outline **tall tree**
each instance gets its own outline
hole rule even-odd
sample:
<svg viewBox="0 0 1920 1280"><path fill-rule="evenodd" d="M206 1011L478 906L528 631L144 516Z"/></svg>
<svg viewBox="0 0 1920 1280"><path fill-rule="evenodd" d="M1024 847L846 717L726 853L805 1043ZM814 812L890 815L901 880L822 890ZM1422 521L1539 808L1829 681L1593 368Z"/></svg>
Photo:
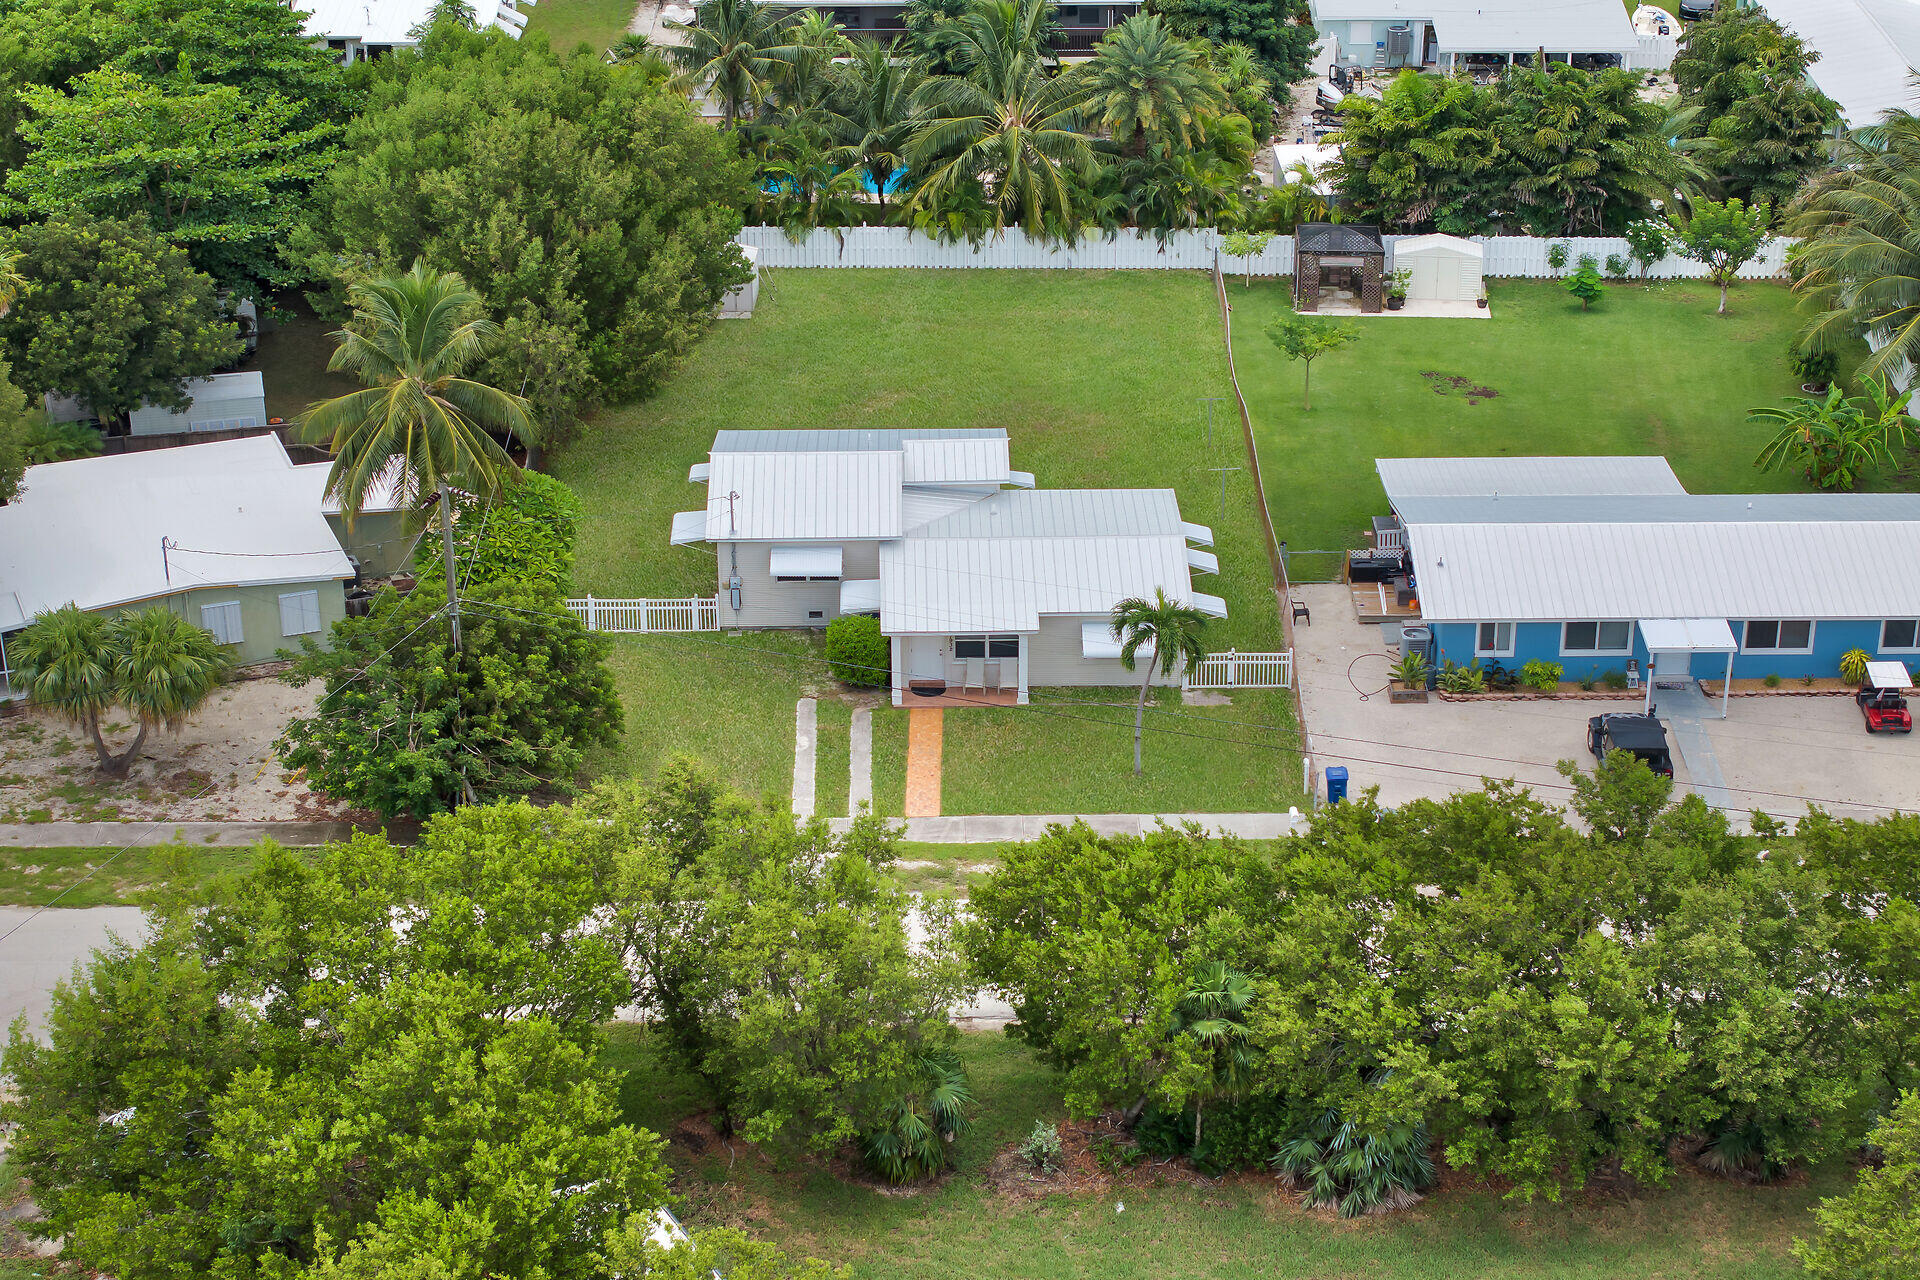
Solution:
<svg viewBox="0 0 1920 1280"><path fill-rule="evenodd" d="M1814 178L1788 213L1784 232L1801 240L1794 262L1794 287L1810 317L1802 339L1815 350L1831 350L1863 334L1874 334L1880 345L1861 362L1860 377L1890 379L1907 363L1920 368L1920 218L1920 115L1894 111L1879 125L1853 131L1841 141L1837 169Z"/></svg>
<svg viewBox="0 0 1920 1280"><path fill-rule="evenodd" d="M1706 126L1707 156L1721 193L1752 203L1784 204L1810 173L1828 163L1829 133L1838 119L1838 107L1807 82L1807 71L1819 55L1759 8L1720 6L1708 17L1686 25L1672 68L1683 105L1694 109Z"/></svg>
<svg viewBox="0 0 1920 1280"><path fill-rule="evenodd" d="M30 115L19 126L27 154L4 183L18 211L37 218L73 216L143 220L167 240L185 249L197 269L244 296L265 298L273 284L286 280L280 252L302 214L306 190L331 162L326 140L336 131L329 123L299 128L302 105L275 94L253 97L236 86L201 84L185 68L158 83L116 66L79 76L67 89L35 85L20 95Z"/></svg>
<svg viewBox="0 0 1920 1280"><path fill-rule="evenodd" d="M856 41L848 58L838 68L826 122L829 135L850 163L871 181L880 208L886 208L889 187L906 167L908 147L916 127L912 106L925 77L913 60L899 58L890 47L878 41Z"/></svg>
<svg viewBox="0 0 1920 1280"><path fill-rule="evenodd" d="M1208 656L1203 636L1210 618L1197 608L1169 598L1163 588L1156 588L1153 600L1133 596L1115 605L1109 624L1110 633L1121 645L1119 660L1127 671L1135 671L1142 653L1147 659L1136 706L1133 755L1133 770L1136 777L1142 773L1142 742L1145 706L1156 670L1162 678L1170 678L1176 671L1194 668Z"/></svg>
<svg viewBox="0 0 1920 1280"><path fill-rule="evenodd" d="M11 356L16 380L32 396L51 391L87 404L102 421L112 422L146 402L179 409L189 403L184 386L240 356L242 348L237 329L216 303L212 281L192 268L185 253L134 223L58 217L21 227L11 240L27 287L10 311L0 318L0 337Z"/></svg>
<svg viewBox="0 0 1920 1280"><path fill-rule="evenodd" d="M1920 1275L1920 1215L1913 1210L1920 1201L1920 1093L1909 1092L1875 1129L1870 1140L1881 1156L1878 1164L1862 1170L1848 1194L1823 1200L1814 1215L1819 1232L1809 1240L1795 1240L1794 1248L1813 1280L1911 1280Z"/></svg>
<svg viewBox="0 0 1920 1280"><path fill-rule="evenodd" d="M219 686L229 666L229 655L210 633L160 606L108 617L69 605L38 615L9 647L17 676L31 697L87 732L102 772L124 776L155 728L178 732ZM126 711L139 727L132 742L117 753L106 744L102 721L116 706Z"/></svg>
<svg viewBox="0 0 1920 1280"><path fill-rule="evenodd" d="M1233 42L1248 46L1264 66L1264 75L1276 84L1290 84L1308 76L1317 38L1314 28L1301 19L1304 7L1289 0L1153 0L1148 9L1162 16L1178 35L1221 43Z"/></svg>
<svg viewBox="0 0 1920 1280"><path fill-rule="evenodd" d="M644 396L707 328L721 298L749 275L734 239L751 198L751 172L731 138L702 122L682 96L584 53L561 59L540 42L452 30L436 35L432 57L385 60L377 66L368 109L343 136L343 157L315 189L314 214L294 239L300 261L313 277L334 283L326 308L345 310L349 287L375 264L423 261L442 271L457 271L481 298L502 336L477 376L527 397L545 446L561 444L588 405Z"/></svg>
<svg viewBox="0 0 1920 1280"><path fill-rule="evenodd" d="M1071 171L1090 171L1095 161L1089 139L1081 131L1085 94L1077 77L1054 74L1049 38L1051 8L1042 0L978 0L954 25L952 56L957 75L931 77L923 87L919 104L923 118L911 148L912 167L922 177L909 209L936 214L946 202L984 193L992 230L1018 225L1029 232L1072 233Z"/></svg>
<svg viewBox="0 0 1920 1280"><path fill-rule="evenodd" d="M339 344L328 367L356 375L367 387L313 406L300 425L304 439L324 446L334 456L325 491L351 523L374 492L390 491L403 509L415 507L424 495L436 494L453 646L461 648L460 607L453 535L454 488L489 497L517 478L517 469L495 434L533 438L524 400L466 376L497 336L497 326L480 315L480 300L457 274L437 272L418 260L407 274L357 284L351 295L355 315L347 328L333 335Z"/></svg>
<svg viewBox="0 0 1920 1280"><path fill-rule="evenodd" d="M1330 173L1339 195L1353 217L1407 230L1431 228L1466 235L1485 232L1504 203L1493 171L1497 154L1492 96L1462 79L1438 79L1408 72L1393 78L1377 100L1355 95L1344 102L1340 128L1331 140L1340 146L1340 156Z"/></svg>
<svg viewBox="0 0 1920 1280"><path fill-rule="evenodd" d="M1710 280L1720 287L1718 314L1726 315L1729 288L1738 278L1739 270L1760 253L1769 239L1769 211L1764 207L1747 208L1737 197L1724 202L1698 201L1688 217L1674 222L1673 248L1676 252L1705 266Z"/></svg>
<svg viewBox="0 0 1920 1280"><path fill-rule="evenodd" d="M1089 116L1110 132L1116 144L1143 155L1150 145L1185 150L1193 146L1199 119L1224 107L1226 97L1206 57L1192 44L1177 37L1158 15L1140 14L1127 19L1103 36L1092 59L1076 72L1083 78Z"/></svg>
<svg viewBox="0 0 1920 1280"><path fill-rule="evenodd" d="M682 72L683 83L694 91L712 97L720 106L724 123L730 127L756 115L770 92L782 66L777 52L790 45L788 29L799 19L796 13L759 0L701 0L694 8L694 20L687 24L671 24L685 39L668 53Z"/></svg>

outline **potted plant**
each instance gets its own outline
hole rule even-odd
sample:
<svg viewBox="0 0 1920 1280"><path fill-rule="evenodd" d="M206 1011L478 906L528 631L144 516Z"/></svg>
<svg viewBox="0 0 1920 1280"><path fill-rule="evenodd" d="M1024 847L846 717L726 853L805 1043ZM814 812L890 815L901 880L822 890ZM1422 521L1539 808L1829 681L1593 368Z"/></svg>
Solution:
<svg viewBox="0 0 1920 1280"><path fill-rule="evenodd" d="M1396 269L1389 273L1387 295L1387 306L1389 310L1399 310L1403 308L1408 294L1412 273L1410 269Z"/></svg>
<svg viewBox="0 0 1920 1280"><path fill-rule="evenodd" d="M1479 293L1476 300L1477 307L1483 310L1488 308L1489 302L1487 293L1483 287Z"/></svg>
<svg viewBox="0 0 1920 1280"><path fill-rule="evenodd" d="M1814 351L1802 349L1797 343L1789 348L1789 368L1800 384L1802 391L1811 394L1825 394L1838 371L1838 355L1833 351Z"/></svg>
<svg viewBox="0 0 1920 1280"><path fill-rule="evenodd" d="M1428 666L1423 654L1408 650L1391 670L1390 703L1423 702L1428 701L1426 689Z"/></svg>

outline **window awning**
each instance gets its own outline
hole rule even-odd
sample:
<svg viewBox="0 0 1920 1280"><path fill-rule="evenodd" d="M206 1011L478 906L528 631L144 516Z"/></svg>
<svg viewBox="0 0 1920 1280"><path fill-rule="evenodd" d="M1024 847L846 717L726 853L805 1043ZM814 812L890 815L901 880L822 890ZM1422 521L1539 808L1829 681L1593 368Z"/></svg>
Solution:
<svg viewBox="0 0 1920 1280"><path fill-rule="evenodd" d="M1210 552L1189 548L1186 554L1190 569L1198 572L1218 574L1219 570L1219 564L1217 556Z"/></svg>
<svg viewBox="0 0 1920 1280"><path fill-rule="evenodd" d="M770 572L775 577L810 577L839 578L842 571L842 548L836 544L775 545L770 550Z"/></svg>
<svg viewBox="0 0 1920 1280"><path fill-rule="evenodd" d="M1035 475L1031 472L1015 470L1009 470L1007 484L1013 488L1022 489L1034 489L1036 485Z"/></svg>
<svg viewBox="0 0 1920 1280"><path fill-rule="evenodd" d="M1228 617L1227 605L1221 597L1195 592L1192 596L1192 606L1210 617L1222 619Z"/></svg>
<svg viewBox="0 0 1920 1280"><path fill-rule="evenodd" d="M1210 547L1214 545L1214 537L1212 531L1209 527L1195 523L1182 521L1182 527L1186 540L1204 547Z"/></svg>
<svg viewBox="0 0 1920 1280"><path fill-rule="evenodd" d="M845 615L876 614L881 610L881 584L879 579L842 581L840 592L840 612Z"/></svg>
<svg viewBox="0 0 1920 1280"><path fill-rule="evenodd" d="M1725 619L1682 618L1678 619L1641 619L1638 624L1648 652L1735 652L1739 649L1729 625Z"/></svg>
<svg viewBox="0 0 1920 1280"><path fill-rule="evenodd" d="M710 479L711 461L694 464L690 467L688 477L689 482L698 483L705 483Z"/></svg>
<svg viewBox="0 0 1920 1280"><path fill-rule="evenodd" d="M1082 623L1082 656L1088 659L1115 659L1121 655L1122 642L1112 636L1110 623L1102 620ZM1142 646L1136 653L1137 660L1147 660L1153 656L1154 648L1151 644Z"/></svg>
<svg viewBox="0 0 1920 1280"><path fill-rule="evenodd" d="M706 541L707 512L703 510L677 513L672 518L671 545L684 545Z"/></svg>

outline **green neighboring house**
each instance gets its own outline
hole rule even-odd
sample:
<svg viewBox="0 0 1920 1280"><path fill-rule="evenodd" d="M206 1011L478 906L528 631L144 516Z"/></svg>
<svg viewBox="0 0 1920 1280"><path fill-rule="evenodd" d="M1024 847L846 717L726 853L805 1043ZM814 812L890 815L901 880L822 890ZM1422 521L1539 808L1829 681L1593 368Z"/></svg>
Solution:
<svg viewBox="0 0 1920 1280"><path fill-rule="evenodd" d="M327 465L295 466L276 435L270 435L40 465L27 469L19 497L0 509L0 698L8 695L5 641L40 613L72 601L89 610L112 612L160 604L208 630L230 646L237 665L265 662L307 637L325 640L332 623L346 614L346 592L357 572L349 548L360 545L368 577L406 557L398 513L374 504L348 535L339 516L326 514L321 503Z"/></svg>

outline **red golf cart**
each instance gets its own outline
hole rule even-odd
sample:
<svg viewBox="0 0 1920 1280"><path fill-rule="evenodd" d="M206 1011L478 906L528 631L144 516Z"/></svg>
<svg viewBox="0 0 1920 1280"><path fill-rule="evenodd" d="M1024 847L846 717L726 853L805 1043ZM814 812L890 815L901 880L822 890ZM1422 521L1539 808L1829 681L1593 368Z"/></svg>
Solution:
<svg viewBox="0 0 1920 1280"><path fill-rule="evenodd" d="M1873 661L1868 663L1867 679L1856 695L1868 732L1912 732L1913 718L1904 695L1913 688L1910 675L1903 663L1890 661Z"/></svg>

